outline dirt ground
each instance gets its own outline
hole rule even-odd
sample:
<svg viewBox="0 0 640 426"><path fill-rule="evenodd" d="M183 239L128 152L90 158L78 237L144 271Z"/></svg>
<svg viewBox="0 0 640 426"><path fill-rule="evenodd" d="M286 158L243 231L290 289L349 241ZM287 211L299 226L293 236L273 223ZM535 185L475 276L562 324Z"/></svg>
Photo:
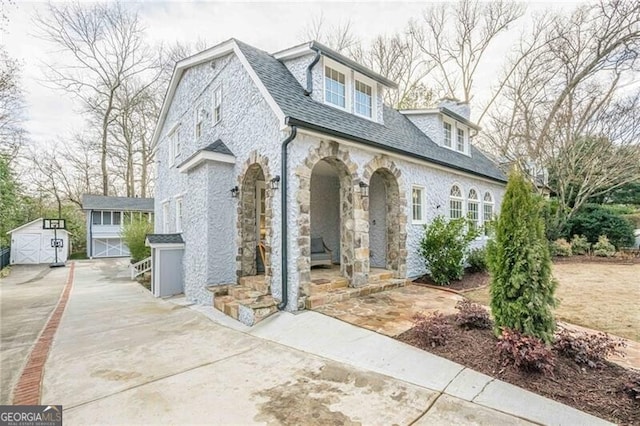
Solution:
<svg viewBox="0 0 640 426"><path fill-rule="evenodd" d="M553 274L559 283L556 293L559 303L556 312L557 319L597 330L599 330L640 342L640 312L637 307L640 300L640 264L628 265L604 263L553 263ZM489 305L489 287L466 292L465 296L480 303Z"/></svg>

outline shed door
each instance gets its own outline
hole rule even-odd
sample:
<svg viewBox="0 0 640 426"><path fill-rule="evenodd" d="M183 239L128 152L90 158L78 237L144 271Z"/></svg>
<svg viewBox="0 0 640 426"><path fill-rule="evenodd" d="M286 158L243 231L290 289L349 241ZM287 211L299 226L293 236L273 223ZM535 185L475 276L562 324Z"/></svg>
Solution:
<svg viewBox="0 0 640 426"><path fill-rule="evenodd" d="M19 264L36 264L40 263L41 239L41 234L37 233L27 234L29 233L19 233L14 236L15 252L14 263Z"/></svg>

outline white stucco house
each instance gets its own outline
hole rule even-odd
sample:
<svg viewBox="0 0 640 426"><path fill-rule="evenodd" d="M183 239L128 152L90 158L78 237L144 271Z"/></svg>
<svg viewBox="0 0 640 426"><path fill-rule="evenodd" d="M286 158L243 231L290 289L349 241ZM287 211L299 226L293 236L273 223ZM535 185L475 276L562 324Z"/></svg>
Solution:
<svg viewBox="0 0 640 426"><path fill-rule="evenodd" d="M84 194L82 198L82 208L86 214L87 258L126 257L130 256L129 248L123 240L121 234L124 224L136 217L144 217L151 221L153 220L154 198L122 197Z"/></svg>
<svg viewBox="0 0 640 426"><path fill-rule="evenodd" d="M271 54L232 39L177 63L155 132L157 177L155 188L155 233L180 237L162 239L171 245L182 244L182 282L188 300L211 304L250 325L275 306L292 311L308 307L332 294L358 294L359 289L384 281L403 280L425 274L425 266L417 251L425 223L440 215L454 218L468 216L480 226L499 210L506 183L505 175L470 142L479 128L470 121L469 106L447 99L433 109L398 111L383 104L383 93L397 88L395 83L314 41ZM315 279L312 258L319 253L330 257L337 280Z"/></svg>

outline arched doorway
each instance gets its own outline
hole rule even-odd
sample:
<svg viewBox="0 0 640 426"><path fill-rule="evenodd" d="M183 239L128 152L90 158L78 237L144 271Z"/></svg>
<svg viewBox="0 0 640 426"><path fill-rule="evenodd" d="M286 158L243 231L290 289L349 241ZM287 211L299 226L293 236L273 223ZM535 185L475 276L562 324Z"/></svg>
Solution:
<svg viewBox="0 0 640 426"><path fill-rule="evenodd" d="M270 254L269 243L270 229L270 218L267 211L270 200L270 195L265 184L265 174L261 164L254 163L248 167L242 180L239 197L239 212L240 242L238 249L240 267L238 271L238 276L251 276L261 274L270 275L269 270L270 262L268 258Z"/></svg>
<svg viewBox="0 0 640 426"><path fill-rule="evenodd" d="M406 278L406 226L407 222L405 210L406 206L406 198L400 188L400 172L394 163L383 157L377 157L366 166L363 178L368 179L369 189L369 202L367 207L369 226L369 245L371 260L371 267L383 268L393 271L396 278Z"/></svg>

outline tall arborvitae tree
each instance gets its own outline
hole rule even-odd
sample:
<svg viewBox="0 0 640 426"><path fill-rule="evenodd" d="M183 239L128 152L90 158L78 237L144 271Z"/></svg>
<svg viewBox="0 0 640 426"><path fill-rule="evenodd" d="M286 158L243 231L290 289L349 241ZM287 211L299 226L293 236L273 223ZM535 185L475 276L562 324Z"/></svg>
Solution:
<svg viewBox="0 0 640 426"><path fill-rule="evenodd" d="M496 227L495 240L489 245L489 267L491 274L491 308L495 320L496 334L504 327L514 329L528 335L537 337L548 343L552 341L555 325L552 309L557 304L554 295L557 284L551 274L551 261L543 224L539 199L533 194L533 189L520 172L515 170L511 172Z"/></svg>

